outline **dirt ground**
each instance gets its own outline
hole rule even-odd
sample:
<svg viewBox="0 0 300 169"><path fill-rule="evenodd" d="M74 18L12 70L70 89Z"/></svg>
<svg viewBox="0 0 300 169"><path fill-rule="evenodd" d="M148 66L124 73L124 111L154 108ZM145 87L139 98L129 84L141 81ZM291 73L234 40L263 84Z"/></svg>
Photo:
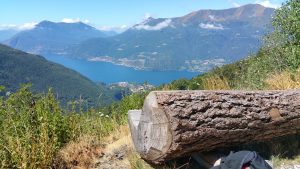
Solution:
<svg viewBox="0 0 300 169"><path fill-rule="evenodd" d="M128 159L128 155L132 148L132 145L130 135L126 135L128 136L124 136L114 142L111 143L107 145L103 151L103 153L104 155L98 159L97 160L95 163L95 168L93 169L130 169L130 163Z"/></svg>

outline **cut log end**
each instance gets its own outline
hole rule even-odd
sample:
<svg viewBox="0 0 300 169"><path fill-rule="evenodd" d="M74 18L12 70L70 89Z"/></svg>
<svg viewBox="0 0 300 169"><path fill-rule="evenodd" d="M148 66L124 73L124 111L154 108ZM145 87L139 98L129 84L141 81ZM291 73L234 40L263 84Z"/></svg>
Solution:
<svg viewBox="0 0 300 169"><path fill-rule="evenodd" d="M137 152L141 155L142 158L152 161L154 161L164 155L169 148L171 144L172 137L170 133L169 124L168 118L167 118L165 113L158 106L156 97L155 93L150 93L145 100L143 110L133 110L129 111L128 119L130 128L132 135L132 139Z"/></svg>

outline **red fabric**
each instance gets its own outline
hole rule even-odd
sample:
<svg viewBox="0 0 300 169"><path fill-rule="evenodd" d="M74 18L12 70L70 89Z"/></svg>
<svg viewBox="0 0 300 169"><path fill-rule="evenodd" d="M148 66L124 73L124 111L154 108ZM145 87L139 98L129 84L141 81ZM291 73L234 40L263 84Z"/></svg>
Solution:
<svg viewBox="0 0 300 169"><path fill-rule="evenodd" d="M242 165L242 169L249 169L248 165L244 165L243 167Z"/></svg>

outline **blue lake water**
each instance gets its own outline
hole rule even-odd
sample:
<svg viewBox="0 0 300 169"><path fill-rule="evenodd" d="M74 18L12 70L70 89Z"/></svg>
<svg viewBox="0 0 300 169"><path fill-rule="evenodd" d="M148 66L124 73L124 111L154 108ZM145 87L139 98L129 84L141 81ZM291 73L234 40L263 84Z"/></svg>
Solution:
<svg viewBox="0 0 300 169"><path fill-rule="evenodd" d="M154 71L136 70L133 68L117 65L111 63L103 62L93 62L85 60L76 59L72 59L60 56L46 56L46 59L53 62L61 64L78 72L87 77L93 81L108 83L106 84L124 81L130 82L141 83L147 82L154 85L159 85L164 83L168 83L174 80L182 78L187 78L189 79L193 77L198 75L199 73L190 72L184 71Z"/></svg>

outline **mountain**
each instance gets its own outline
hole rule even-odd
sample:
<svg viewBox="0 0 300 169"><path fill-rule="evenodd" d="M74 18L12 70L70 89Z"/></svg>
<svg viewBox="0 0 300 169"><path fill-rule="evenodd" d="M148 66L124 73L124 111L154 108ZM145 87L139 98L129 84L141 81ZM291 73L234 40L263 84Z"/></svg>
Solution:
<svg viewBox="0 0 300 169"><path fill-rule="evenodd" d="M18 50L16 50L4 45L0 45L0 86L5 86L8 91L16 91L20 86L20 84L28 83L32 83L32 87L33 91L38 92L47 92L48 88L52 87L54 92L58 97L59 99L65 106L68 101L77 100L81 97L81 99L85 100L89 106L99 106L99 104L110 103L113 99L113 93L107 89L104 85L100 84L97 85L88 79L84 77L78 73L70 69L64 67L55 63L50 62L40 56L36 55L29 54ZM98 99L101 94L101 100Z"/></svg>
<svg viewBox="0 0 300 169"><path fill-rule="evenodd" d="M113 34L112 32L108 32L100 31L95 28L81 22L71 23L58 22L58 23L47 21L42 21L33 28L33 29L20 32L8 40L3 43L17 49L19 49L30 53L39 54L61 54L70 46L91 38L101 37L105 37L109 36Z"/></svg>
<svg viewBox="0 0 300 169"><path fill-rule="evenodd" d="M267 26L274 12L274 9L255 4L251 4L235 8L220 10L200 10L181 17L171 18L149 18L143 22L135 25L125 32L116 36L107 38L96 38L87 40L72 48L70 55L88 59L92 61L104 61L127 66L143 69L166 70L185 70L201 72L205 72L213 67L239 60L247 56L251 52L256 52L261 44L260 40L267 31Z"/></svg>

